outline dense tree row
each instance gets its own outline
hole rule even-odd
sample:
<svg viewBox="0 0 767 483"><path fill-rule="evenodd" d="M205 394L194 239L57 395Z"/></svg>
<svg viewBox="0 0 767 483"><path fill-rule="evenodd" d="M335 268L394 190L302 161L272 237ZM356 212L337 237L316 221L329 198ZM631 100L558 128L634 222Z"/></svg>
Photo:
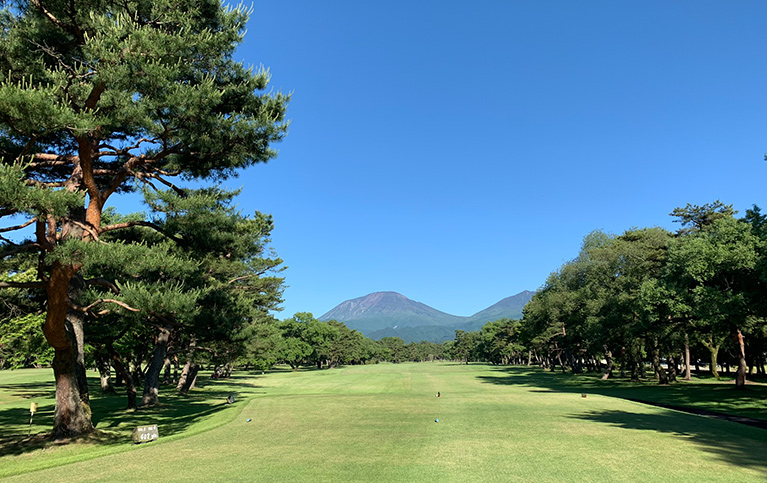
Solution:
<svg viewBox="0 0 767 483"><path fill-rule="evenodd" d="M767 362L767 308L764 297L767 280L767 219L756 206L738 220L732 206L717 201L703 206L689 205L671 212L682 228L675 234L660 228L631 229L617 237L597 230L586 236L578 256L553 273L525 308L523 321L499 321L488 324L478 333L457 333L455 343L463 360L478 359L495 363L518 362L573 370L603 370L605 379L618 367L621 373L636 379L644 376L648 364L661 384L680 377L689 379L691 369L706 365L714 376L719 377L718 368L734 366L736 387L744 387L748 372L764 373Z"/></svg>
<svg viewBox="0 0 767 483"><path fill-rule="evenodd" d="M445 358L443 344L425 342L405 344L401 338L387 337L377 341L364 337L362 333L348 328L345 324L335 321L319 321L310 313L297 313L292 317L276 324L263 324L255 330L249 344L249 352L240 364L262 368L270 368L277 364L286 364L295 370L302 366L312 366L319 369L335 367L341 365L382 362L427 361Z"/></svg>

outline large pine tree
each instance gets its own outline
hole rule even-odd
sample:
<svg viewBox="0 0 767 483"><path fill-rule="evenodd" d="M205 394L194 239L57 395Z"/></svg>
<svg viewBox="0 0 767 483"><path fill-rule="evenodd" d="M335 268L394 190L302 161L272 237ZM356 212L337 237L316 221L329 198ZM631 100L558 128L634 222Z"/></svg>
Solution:
<svg viewBox="0 0 767 483"><path fill-rule="evenodd" d="M284 118L288 97L278 93L265 93L269 73L251 70L232 59L233 50L241 42L249 11L223 8L218 0L128 0L121 2L98 0L23 0L3 3L0 36L0 216L8 221L0 236L17 228L34 227L32 239L19 243L3 237L0 258L6 262L18 255L39 254L36 282L1 282L0 286L39 288L48 300L44 336L55 351L56 407L53 436L74 436L92 431L82 353L83 321L89 312L120 303L106 298L85 307L77 304L80 293L92 284L111 285L98 277L84 278L80 272L90 253L104 251L103 233L135 226L158 227L145 219L109 225L102 224L102 211L111 195L143 185L176 188L175 179L222 179L254 163L266 162L276 154L270 146L286 134L287 124Z"/></svg>

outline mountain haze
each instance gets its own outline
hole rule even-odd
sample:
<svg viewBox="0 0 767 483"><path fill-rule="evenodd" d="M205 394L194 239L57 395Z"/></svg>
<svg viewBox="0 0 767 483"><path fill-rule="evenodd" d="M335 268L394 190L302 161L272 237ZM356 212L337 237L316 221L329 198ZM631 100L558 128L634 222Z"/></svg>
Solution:
<svg viewBox="0 0 767 483"><path fill-rule="evenodd" d="M424 340L438 342L454 339L455 330L475 331L488 322L504 318L521 318L523 308L533 295L532 291L524 291L516 295L508 297L485 309L480 311L469 317L451 315L410 299L396 292L377 292L343 302L319 318L324 321L335 320L342 322L350 328L357 330L374 339L392 336L401 338L407 342Z"/></svg>

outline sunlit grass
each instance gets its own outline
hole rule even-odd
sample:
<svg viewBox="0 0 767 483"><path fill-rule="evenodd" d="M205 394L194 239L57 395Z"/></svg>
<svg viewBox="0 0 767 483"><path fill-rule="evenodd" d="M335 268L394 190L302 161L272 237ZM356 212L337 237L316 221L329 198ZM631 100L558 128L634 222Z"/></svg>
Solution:
<svg viewBox="0 0 767 483"><path fill-rule="evenodd" d="M109 454L96 454L103 446L70 445L72 460L83 459L70 465L32 472L40 460L48 460L50 449L0 456L0 473L10 464L18 471L28 471L10 480L27 481L56 481L57 476L71 474L84 481L130 481L150 479L168 481L287 481L291 482L386 481L765 481L767 468L762 456L767 443L767 431L650 406L603 395L591 389L599 385L618 391L620 384L587 383L587 399L574 386L576 380L551 373L476 365L427 363L419 364L385 364L320 371L279 372L245 376L220 386L212 381L188 401L166 395L167 407L189 403L217 404L226 387L241 394L235 405L192 418L193 408L175 410L189 419L172 437L163 436L162 427L174 422L162 412L118 413L102 420L127 433L135 422L160 421L161 440L136 447L124 442L108 444Z"/></svg>

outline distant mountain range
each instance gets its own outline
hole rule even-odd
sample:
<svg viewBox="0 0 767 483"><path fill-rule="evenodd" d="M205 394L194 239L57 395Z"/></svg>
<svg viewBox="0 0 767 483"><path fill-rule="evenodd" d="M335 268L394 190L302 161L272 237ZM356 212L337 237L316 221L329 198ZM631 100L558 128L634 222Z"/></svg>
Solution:
<svg viewBox="0 0 767 483"><path fill-rule="evenodd" d="M513 296L505 298L493 305L468 317L451 315L410 299L396 292L378 292L343 302L319 318L319 320L337 320L373 339L380 339L384 337L399 337L408 342L425 340L435 342L455 339L455 330L476 331L488 322L504 318L521 319L523 306L531 299L534 292L524 291Z"/></svg>

